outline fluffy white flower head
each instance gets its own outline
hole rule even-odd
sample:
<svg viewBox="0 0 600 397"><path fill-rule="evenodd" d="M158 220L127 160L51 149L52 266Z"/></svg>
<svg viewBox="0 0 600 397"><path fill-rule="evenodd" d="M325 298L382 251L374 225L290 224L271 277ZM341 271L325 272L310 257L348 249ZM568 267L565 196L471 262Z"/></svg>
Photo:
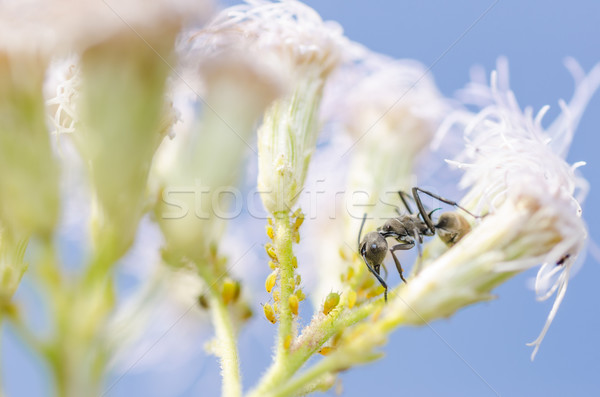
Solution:
<svg viewBox="0 0 600 397"><path fill-rule="evenodd" d="M338 74L343 81L339 84L344 86L337 94L336 103L343 104L340 118L345 130L351 135L355 146L351 147L353 158L350 173L349 188L354 191L365 191L370 193L373 205L383 193L393 195L392 200L397 198L397 190L408 190L412 185L410 179L415 159L432 140L437 127L449 110L449 106L437 89L433 80L424 66L418 62L410 60L395 60L371 52L355 44L356 61L347 68L341 68Z"/></svg>
<svg viewBox="0 0 600 397"><path fill-rule="evenodd" d="M248 54L259 60L266 73L278 76L284 87L285 94L275 101L266 112L258 132L259 166L258 185L265 208L272 213L285 211L294 205L303 185L310 157L314 149L319 129L318 121L319 109L325 80L339 63L342 54L341 47L346 41L339 26L330 22L323 22L319 15L308 6L293 0L272 1L252 0L240 5L225 9L203 31L207 35L204 43L214 55L219 52L235 52Z"/></svg>
<svg viewBox="0 0 600 397"><path fill-rule="evenodd" d="M495 266L497 272L511 272L524 270L543 262L536 279L536 292L539 300L545 300L557 292L555 302L541 335L534 342L533 358L565 294L571 268L584 247L587 236L586 226L582 216L581 204L587 190L587 181L575 171L583 162L568 164L564 159L575 128L590 97L600 84L600 64L585 77L571 60L568 65L574 72L577 87L570 104L560 102L562 113L548 129L542 127L542 118L549 107L543 107L534 118L531 108L522 112L508 86L507 62L500 60L498 71L492 72L491 87L486 89L480 84L473 84L462 94L467 98L486 105L477 115L455 114L452 120L463 127L467 148L458 161L450 162L466 170L460 185L470 190L463 200L464 205L476 212L489 215L481 223L492 222L508 209L528 213L525 223L513 230L521 235L514 242L515 254L506 255L503 261Z"/></svg>
<svg viewBox="0 0 600 397"><path fill-rule="evenodd" d="M145 38L157 30L157 26L163 29L172 25L178 26L186 19L205 17L211 10L211 2L207 0L198 1L184 0L170 1L112 0L10 0L0 3L0 50L7 50L15 52L34 52L49 55L64 54L92 46L122 32L143 31Z"/></svg>
<svg viewBox="0 0 600 397"><path fill-rule="evenodd" d="M230 50L234 48L242 49L271 63L272 72L281 73L281 68L286 66L292 69L286 72L293 74L293 69L306 67L313 68L319 67L323 76L327 75L338 63L340 54L338 46L345 41L340 26L333 22L324 22L316 11L300 2L293 0L270 1L266 0L248 0L244 4L224 9L203 31L209 35L203 45L216 52ZM290 78L298 77L290 74Z"/></svg>

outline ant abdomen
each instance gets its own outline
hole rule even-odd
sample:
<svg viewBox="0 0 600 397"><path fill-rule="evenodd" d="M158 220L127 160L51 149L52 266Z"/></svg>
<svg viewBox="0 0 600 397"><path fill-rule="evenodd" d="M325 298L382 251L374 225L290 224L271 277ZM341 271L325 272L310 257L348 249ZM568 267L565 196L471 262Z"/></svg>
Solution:
<svg viewBox="0 0 600 397"><path fill-rule="evenodd" d="M471 226L463 215L453 212L446 212L441 214L436 225L435 224L436 231L439 237L447 246L451 247L460 241L464 236L470 232Z"/></svg>

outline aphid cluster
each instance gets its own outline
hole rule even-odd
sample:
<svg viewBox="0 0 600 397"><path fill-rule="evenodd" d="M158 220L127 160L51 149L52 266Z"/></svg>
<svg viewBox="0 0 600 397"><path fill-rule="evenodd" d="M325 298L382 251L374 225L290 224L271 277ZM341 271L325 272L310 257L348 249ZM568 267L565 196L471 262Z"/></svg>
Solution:
<svg viewBox="0 0 600 397"><path fill-rule="evenodd" d="M270 259L269 266L272 270L265 280L265 289L267 293L272 294L273 304L267 303L263 304L263 310L266 318L273 324L277 322L277 316L279 305L284 303L280 301L280 292L277 286L277 282L280 276L280 267L275 248L272 243L266 243L265 249ZM296 274L294 280L294 291L289 297L287 303L293 315L298 316L299 302L306 298L300 286L301 282L301 276ZM293 219L292 230L292 239L294 243L299 243L300 238L299 229L304 220L304 214L298 209L292 215ZM272 219L268 217L268 223L266 227L266 234L272 241L275 236L275 231ZM297 260L294 256L292 260L293 269L297 268Z"/></svg>
<svg viewBox="0 0 600 397"><path fill-rule="evenodd" d="M367 233L361 242L362 229L366 219L366 213L363 218L358 237L358 251L370 271L384 288L384 298L387 302L387 285L380 273L380 269L389 249L402 280L406 282L401 264L394 251L411 249L416 245L419 251L419 258L422 254L421 246L424 236L433 236L437 233L441 240L448 246L452 246L462 239L471 229L469 222L459 213L451 212L442 213L435 225L431 218L434 210L428 213L422 203L419 193L420 192L440 201L458 208L474 217L479 218L455 202L417 187L412 188L413 198L418 208L418 212L413 212L407 200L408 194L399 191L400 198L408 213L403 214L397 209L398 217L390 219L375 231ZM391 237L398 242L390 248L386 239Z"/></svg>

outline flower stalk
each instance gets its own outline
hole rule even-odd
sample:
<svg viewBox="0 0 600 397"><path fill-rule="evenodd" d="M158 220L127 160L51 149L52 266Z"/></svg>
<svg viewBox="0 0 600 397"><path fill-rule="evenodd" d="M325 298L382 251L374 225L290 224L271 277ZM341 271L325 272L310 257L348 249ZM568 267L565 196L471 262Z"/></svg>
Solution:
<svg viewBox="0 0 600 397"><path fill-rule="evenodd" d="M80 128L73 136L83 157L87 160L95 194L95 211L92 227L97 253L102 256L90 270L100 267L106 269L130 247L136 232L138 223L145 209L147 178L153 155L165 133L160 127L160 118L164 101L163 95L168 67L155 53L153 49L139 43L139 38L133 34L126 34L112 39L85 51L81 58L82 86L78 106L81 116ZM167 57L170 46L168 36L153 44Z"/></svg>
<svg viewBox="0 0 600 397"><path fill-rule="evenodd" d="M301 333L292 344L284 359L275 362L263 377L255 389L249 393L249 397L256 397L271 393L282 388L287 389L287 385L298 370L327 342L334 336L341 333L345 329L354 325L372 314L375 308L382 306L383 300L363 305L352 310L342 307L333 311L328 315L319 314L314 317L312 322ZM322 369L313 370L312 368L306 371L313 373L300 382L304 386L308 385L314 378L314 372L322 371Z"/></svg>
<svg viewBox="0 0 600 397"><path fill-rule="evenodd" d="M279 324L275 363L281 362L288 353L289 349L286 345L294 335L293 322L293 314L288 303L290 297L294 291L295 287L295 272L293 264L293 260L294 256L292 248L292 230L289 213L284 212L274 213L275 239L275 250L279 264L280 274L279 280L280 292L280 303L278 307Z"/></svg>
<svg viewBox="0 0 600 397"><path fill-rule="evenodd" d="M50 139L45 123L45 106L42 91L44 74L47 64L45 57L35 54L17 54L5 53L0 46L0 219L1 227L14 236L29 236L33 234L46 238L51 236L58 218L59 199L58 188L59 169L51 148Z"/></svg>
<svg viewBox="0 0 600 397"><path fill-rule="evenodd" d="M217 342L215 354L220 358L222 373L222 396L227 397L234 397L241 396L242 389L240 367L238 350L236 340L236 336L231 318L231 315L226 305L223 301L222 295L214 288L210 288L210 297L209 302L211 315L213 320Z"/></svg>

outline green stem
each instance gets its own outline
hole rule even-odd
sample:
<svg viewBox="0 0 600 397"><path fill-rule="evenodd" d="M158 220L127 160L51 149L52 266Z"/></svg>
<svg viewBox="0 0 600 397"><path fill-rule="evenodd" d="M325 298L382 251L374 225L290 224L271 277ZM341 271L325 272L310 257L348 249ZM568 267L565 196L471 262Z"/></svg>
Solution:
<svg viewBox="0 0 600 397"><path fill-rule="evenodd" d="M259 385L248 395L254 397L260 397L271 392L273 390L277 390L281 385L286 383L319 348L333 336L342 330L355 324L370 315L374 311L374 307L378 302L366 304L350 311L336 311L323 318L323 320L312 324L304 330L298 341L301 343L297 350L291 352L286 358L285 362L274 362L273 364L261 380Z"/></svg>
<svg viewBox="0 0 600 397"><path fill-rule="evenodd" d="M364 319L374 312L379 301L366 304L352 310L341 311L336 315L330 315L325 317L322 322L310 326L311 330L306 329L305 333L314 333L316 338L307 337L294 354L301 358L303 363L318 350L322 345L339 332L355 324Z"/></svg>
<svg viewBox="0 0 600 397"><path fill-rule="evenodd" d="M217 276L214 271L212 264L208 262L206 263L197 263L198 272L201 277L209 288L210 310L217 340L217 348L216 353L219 358L222 370L222 395L225 397L236 397L241 395L241 377L239 357L234 328L230 314L224 301L219 286L219 281L223 276L223 274Z"/></svg>
<svg viewBox="0 0 600 397"><path fill-rule="evenodd" d="M298 376L286 382L269 393L262 395L265 397L287 397L296 395L304 390L307 385L317 380L324 375L334 370L339 367L339 363L328 358L325 358Z"/></svg>
<svg viewBox="0 0 600 397"><path fill-rule="evenodd" d="M286 339L289 345L293 332L293 316L289 304L289 298L294 291L295 284L293 260L294 256L292 248L292 229L290 223L290 215L286 211L274 214L275 231L274 240L276 253L280 268L280 302L278 308L279 325L276 355L275 362L280 363L285 360L289 352L286 348Z"/></svg>
<svg viewBox="0 0 600 397"><path fill-rule="evenodd" d="M259 396L292 376L304 362L303 358L295 358L286 347L286 339L290 342L293 335L294 320L289 304L289 298L294 291L295 285L292 242L292 230L289 212L279 212L274 214L274 225L275 231L273 241L276 254L280 269L279 273L280 297L278 309L278 318L279 324L275 358L271 366L251 395Z"/></svg>
<svg viewBox="0 0 600 397"><path fill-rule="evenodd" d="M286 397L304 394L310 390L314 390L315 386L319 386L319 381L322 381L327 374L334 374L340 371L345 370L355 365L372 361L381 357L381 354L376 353L362 352L358 354L350 349L349 351L341 350L337 351L326 357L297 376L287 381L262 396L275 397Z"/></svg>
<svg viewBox="0 0 600 397"><path fill-rule="evenodd" d="M218 349L217 353L220 359L223 383L222 388L222 395L225 397L237 397L241 395L241 380L239 359L234 330L230 315L220 295L216 290L211 288L210 299L210 306L218 344Z"/></svg>

